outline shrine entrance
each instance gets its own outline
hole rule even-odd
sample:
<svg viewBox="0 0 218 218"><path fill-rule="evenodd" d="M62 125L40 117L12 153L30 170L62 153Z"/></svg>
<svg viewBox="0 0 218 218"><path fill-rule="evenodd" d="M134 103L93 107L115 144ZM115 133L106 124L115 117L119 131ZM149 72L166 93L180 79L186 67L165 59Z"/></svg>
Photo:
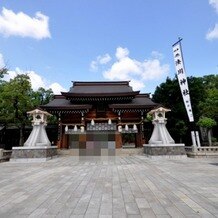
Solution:
<svg viewBox="0 0 218 218"><path fill-rule="evenodd" d="M131 81L101 82L83 82L75 81L68 92L64 92L60 95L56 95L52 101L41 107L48 112L57 116L59 121L58 138L57 144L59 148L81 149L81 152L87 153L92 152L97 155L107 150L108 154L113 150L125 147L142 147L145 142L144 131L143 126L146 113L158 105L150 100L150 95L146 93L141 94L140 91L133 91L133 90L129 83Z"/></svg>
<svg viewBox="0 0 218 218"><path fill-rule="evenodd" d="M116 132L112 131L94 132L95 131L89 132L87 130L87 132L79 134L70 134L69 136L69 140L68 145L69 143L69 149L74 149L76 153L80 156L113 156L115 155L116 143Z"/></svg>
<svg viewBox="0 0 218 218"><path fill-rule="evenodd" d="M122 133L122 147L125 148L135 148L136 146L136 133Z"/></svg>

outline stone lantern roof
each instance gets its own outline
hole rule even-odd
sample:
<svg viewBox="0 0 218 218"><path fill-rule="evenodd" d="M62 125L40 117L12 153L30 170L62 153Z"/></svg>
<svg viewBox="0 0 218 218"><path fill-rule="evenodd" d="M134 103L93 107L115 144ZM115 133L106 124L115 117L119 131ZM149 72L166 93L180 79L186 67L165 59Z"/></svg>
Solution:
<svg viewBox="0 0 218 218"><path fill-rule="evenodd" d="M40 110L38 109L34 109L34 110L27 112L27 114L34 115L43 114L49 116L53 116L51 114L46 111Z"/></svg>
<svg viewBox="0 0 218 218"><path fill-rule="evenodd" d="M164 113L171 111L171 110L163 107L159 107L150 111L149 112L148 114L152 115L153 114L156 112L166 112Z"/></svg>
<svg viewBox="0 0 218 218"><path fill-rule="evenodd" d="M167 120L165 116L165 113L170 111L172 110L163 107L159 107L157 108L152 110L147 113L151 115L152 115L154 120L159 120L159 121L163 120Z"/></svg>
<svg viewBox="0 0 218 218"><path fill-rule="evenodd" d="M37 109L33 110L26 113L29 114L33 116L32 124L35 125L45 124L46 126L47 122L47 118L48 116L52 116L51 114L46 111L41 110Z"/></svg>

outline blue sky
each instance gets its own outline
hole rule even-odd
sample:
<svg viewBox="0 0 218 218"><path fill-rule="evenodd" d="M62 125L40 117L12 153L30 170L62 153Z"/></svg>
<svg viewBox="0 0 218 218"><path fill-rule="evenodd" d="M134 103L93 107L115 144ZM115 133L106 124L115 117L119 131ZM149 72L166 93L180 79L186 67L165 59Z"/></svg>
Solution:
<svg viewBox="0 0 218 218"><path fill-rule="evenodd" d="M47 88L51 87L56 94L61 90L69 90L72 81L131 80L131 84L135 90L141 90L141 92L153 93L156 86L165 80L167 76L173 78L175 74L175 69L172 50L172 44L182 37L183 52L187 74L189 76L201 76L209 74L217 74L218 70L218 0L133 0L65 0L59 1L39 0L35 1L21 0L17 1L11 0L1 0L0 7L0 66L6 65L9 69L8 79L19 73L27 73L30 77L34 89L40 86Z"/></svg>

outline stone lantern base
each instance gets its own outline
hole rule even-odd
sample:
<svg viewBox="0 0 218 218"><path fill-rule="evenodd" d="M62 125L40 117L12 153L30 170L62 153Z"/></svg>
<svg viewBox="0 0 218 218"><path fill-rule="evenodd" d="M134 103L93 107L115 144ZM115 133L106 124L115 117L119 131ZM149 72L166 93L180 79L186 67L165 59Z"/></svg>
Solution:
<svg viewBox="0 0 218 218"><path fill-rule="evenodd" d="M186 156L185 145L183 144L176 144L175 142L169 133L166 127L167 119L165 116L165 113L170 111L170 109L160 107L158 108L150 111L148 114L152 115L153 118L152 122L154 126L154 128L150 139L148 144L143 145L145 154L151 156Z"/></svg>
<svg viewBox="0 0 218 218"><path fill-rule="evenodd" d="M56 156L57 156L57 147L55 146L51 146L51 144L48 138L45 128L47 124L47 116L51 116L48 112L37 109L30 111L26 113L34 117L33 118L32 122L33 128L27 140L24 144L24 147L13 147L10 162L41 162L46 161Z"/></svg>
<svg viewBox="0 0 218 218"><path fill-rule="evenodd" d="M184 156L182 155L186 156L186 153L184 144L145 144L144 146L143 144L144 149L144 153L150 156L163 156L161 155L170 156L179 156L177 155Z"/></svg>
<svg viewBox="0 0 218 218"><path fill-rule="evenodd" d="M42 146L38 147L13 147L12 150L12 154L10 160L10 162L43 162L51 159L57 156L57 146Z"/></svg>

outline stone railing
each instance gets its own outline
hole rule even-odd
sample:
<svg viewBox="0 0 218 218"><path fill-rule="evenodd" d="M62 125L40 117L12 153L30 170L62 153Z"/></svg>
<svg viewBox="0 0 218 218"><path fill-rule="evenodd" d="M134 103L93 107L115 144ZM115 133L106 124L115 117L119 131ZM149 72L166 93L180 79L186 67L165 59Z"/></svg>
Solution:
<svg viewBox="0 0 218 218"><path fill-rule="evenodd" d="M218 146L197 147L191 146L193 147L185 147L186 152L188 157L203 157L201 156L207 157L218 156Z"/></svg>

